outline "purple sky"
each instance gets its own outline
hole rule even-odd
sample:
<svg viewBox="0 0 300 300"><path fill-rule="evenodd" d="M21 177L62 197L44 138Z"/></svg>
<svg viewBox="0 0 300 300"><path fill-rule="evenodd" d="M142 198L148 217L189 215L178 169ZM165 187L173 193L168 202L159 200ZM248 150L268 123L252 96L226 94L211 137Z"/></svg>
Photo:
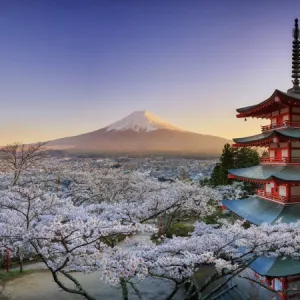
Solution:
<svg viewBox="0 0 300 300"><path fill-rule="evenodd" d="M235 109L262 101L270 96L276 87L284 91L291 87L291 64L292 30L294 18L300 16L300 1L245 1L153 0L141 1L121 0L93 1L59 0L27 1L1 0L0 5L0 97L1 101L0 120L0 144L16 141L31 142L51 139L83 133L101 128L137 110L147 110L173 124L188 130L230 138L254 134L260 131L259 124L265 124L267 120L246 122L235 118Z"/></svg>

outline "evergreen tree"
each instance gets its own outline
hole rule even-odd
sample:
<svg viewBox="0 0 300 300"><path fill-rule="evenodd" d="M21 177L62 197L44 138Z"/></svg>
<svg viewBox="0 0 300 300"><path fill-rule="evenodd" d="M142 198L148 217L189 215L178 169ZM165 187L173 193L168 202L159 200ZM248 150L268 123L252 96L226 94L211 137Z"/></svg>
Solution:
<svg viewBox="0 0 300 300"><path fill-rule="evenodd" d="M231 184L233 181L228 179L228 169L242 168L254 166L259 164L259 155L257 150L249 148L234 148L229 144L225 144L220 158L220 162L216 165L212 173L210 180L210 185L214 186ZM251 184L245 184L245 188L250 191L254 188Z"/></svg>
<svg viewBox="0 0 300 300"><path fill-rule="evenodd" d="M217 164L214 169L211 176L210 184L214 186L220 185L224 185L229 184L228 175L228 169L234 168L235 162L235 157L236 149L235 149L229 144L225 144L220 159L220 163Z"/></svg>
<svg viewBox="0 0 300 300"><path fill-rule="evenodd" d="M254 166L259 164L259 156L258 152L254 149L248 148L240 148L236 153L235 160L235 164L234 168L242 168Z"/></svg>

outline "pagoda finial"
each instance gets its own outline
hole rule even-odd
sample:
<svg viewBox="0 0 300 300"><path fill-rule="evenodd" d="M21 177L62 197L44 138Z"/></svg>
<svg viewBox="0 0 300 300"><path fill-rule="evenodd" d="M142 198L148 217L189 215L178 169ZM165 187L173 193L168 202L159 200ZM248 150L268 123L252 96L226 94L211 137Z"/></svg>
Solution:
<svg viewBox="0 0 300 300"><path fill-rule="evenodd" d="M295 22L295 26L293 30L293 38L294 38L293 42L292 61L292 76L293 90L299 92L300 92L300 88L299 86L300 80L299 82L300 76L300 48L299 33L298 20L296 17Z"/></svg>

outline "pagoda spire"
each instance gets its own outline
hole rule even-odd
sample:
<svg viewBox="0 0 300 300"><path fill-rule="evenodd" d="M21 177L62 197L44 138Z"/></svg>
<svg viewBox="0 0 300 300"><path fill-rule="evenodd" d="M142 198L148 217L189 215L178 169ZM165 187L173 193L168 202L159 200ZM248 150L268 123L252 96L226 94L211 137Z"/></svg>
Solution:
<svg viewBox="0 0 300 300"><path fill-rule="evenodd" d="M293 91L296 92L300 92L300 86L299 88L300 78L300 46L299 33L298 20L296 17L295 22L295 26L293 30L293 38L294 38L293 42L292 61L292 75Z"/></svg>

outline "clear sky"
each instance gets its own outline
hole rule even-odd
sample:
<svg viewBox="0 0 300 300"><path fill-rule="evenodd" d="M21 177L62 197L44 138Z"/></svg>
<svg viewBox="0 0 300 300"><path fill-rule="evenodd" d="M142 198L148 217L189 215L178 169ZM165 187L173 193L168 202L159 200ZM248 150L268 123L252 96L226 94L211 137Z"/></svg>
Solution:
<svg viewBox="0 0 300 300"><path fill-rule="evenodd" d="M28 142L41 141L83 133L101 128L137 110L146 110L175 125L191 131L230 138L255 134L266 121L250 120L246 122L235 118L235 109L262 101L269 97L276 88L285 91L291 87L291 65L292 29L295 17L300 17L300 1L256 0L206 0L110 0L104 1L78 0L0 0L0 145L15 141Z"/></svg>

